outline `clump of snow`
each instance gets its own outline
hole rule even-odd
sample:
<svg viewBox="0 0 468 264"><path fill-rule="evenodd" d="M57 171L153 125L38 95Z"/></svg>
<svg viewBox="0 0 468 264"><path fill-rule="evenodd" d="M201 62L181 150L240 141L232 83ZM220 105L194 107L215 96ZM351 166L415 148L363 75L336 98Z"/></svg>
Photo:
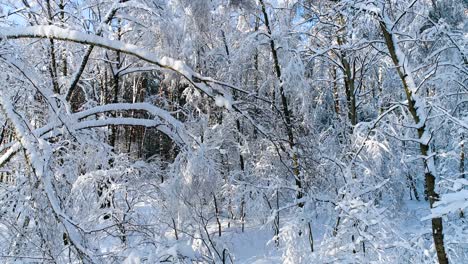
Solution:
<svg viewBox="0 0 468 264"><path fill-rule="evenodd" d="M237 27L236 27L240 32L244 32L245 33L250 31L250 28L247 21L246 20L245 16L242 15L238 17Z"/></svg>
<svg viewBox="0 0 468 264"><path fill-rule="evenodd" d="M421 219L426 220L433 218L442 216L451 213L456 213L468 207L468 189L464 189L464 187L468 186L468 180L461 178L453 181L453 187L451 188L454 192L449 193L445 194L442 194L440 200L434 203L434 207L431 211L431 214Z"/></svg>
<svg viewBox="0 0 468 264"><path fill-rule="evenodd" d="M220 107L224 107L229 110L233 109L232 108L232 98L225 96L217 95L215 98L215 102L216 106Z"/></svg>
<svg viewBox="0 0 468 264"><path fill-rule="evenodd" d="M140 264L141 262L141 260L139 256L138 256L133 250L125 260L124 260L123 264Z"/></svg>

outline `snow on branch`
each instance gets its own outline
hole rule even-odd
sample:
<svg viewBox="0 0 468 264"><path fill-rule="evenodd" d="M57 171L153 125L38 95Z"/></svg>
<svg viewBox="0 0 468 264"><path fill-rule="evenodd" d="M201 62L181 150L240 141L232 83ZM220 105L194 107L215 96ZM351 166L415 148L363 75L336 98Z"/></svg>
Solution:
<svg viewBox="0 0 468 264"><path fill-rule="evenodd" d="M125 125L134 126L155 127L170 138L180 146L188 146L191 138L187 133L184 124L175 118L168 112L162 109L148 103L118 103L94 107L83 111L72 114L67 117L69 129L74 131L112 125ZM128 111L131 110L141 110L145 111L154 117L154 119L140 118L125 118L127 117L113 118L90 119L81 120L85 118L102 113L113 111ZM60 122L54 122L32 131L33 137L44 139L60 135L63 131L57 129L64 125ZM21 145L18 141L9 145L1 149L1 151L8 149L0 158L0 166L7 162L11 157L21 149ZM54 134L53 131L59 131Z"/></svg>
<svg viewBox="0 0 468 264"><path fill-rule="evenodd" d="M195 72L182 61L164 56L161 58L155 53L135 45L122 42L123 41L113 40L98 36L70 29L66 29L51 25L43 25L41 26L15 27L0 27L0 37L8 39L37 38L45 38L54 39L96 46L132 55L156 66L176 72L180 74L195 87L216 101L216 104L221 107L225 107L229 110L234 110L249 120L263 135L268 135L248 114L241 110L235 105L231 94L222 88L227 87L245 94L251 95L250 93L237 87L201 75ZM263 101L268 101L255 95L254 97Z"/></svg>
<svg viewBox="0 0 468 264"><path fill-rule="evenodd" d="M16 27L4 27L0 28L0 37L8 39L35 38L47 38L91 45L113 50L132 55L143 60L156 65L161 68L167 69L178 73L185 77L195 87L211 97L218 95L229 98L229 94L223 89L212 79L201 75L195 72L182 61L165 56L161 57L154 53L132 44L125 43L121 41L108 39L95 35L87 34L76 30L66 29L51 25L42 25L40 26Z"/></svg>
<svg viewBox="0 0 468 264"><path fill-rule="evenodd" d="M14 127L17 135L22 146L26 151L30 163L34 173L41 181L52 210L54 214L63 226L71 242L80 255L94 263L93 258L93 254L86 249L83 245L78 225L71 220L63 211L61 207L59 198L56 195L53 185L51 172L49 168L49 163L50 147L44 143L42 139L36 137L21 115L17 113L9 100L4 96L0 96L0 106L2 111Z"/></svg>
<svg viewBox="0 0 468 264"><path fill-rule="evenodd" d="M17 142L10 146L10 148L1 156L0 157L0 168L4 164L16 153L21 149L21 144Z"/></svg>
<svg viewBox="0 0 468 264"><path fill-rule="evenodd" d="M81 119L93 115L100 113L112 111L137 110L142 110L146 111L151 114L162 118L170 123L175 127L179 128L183 128L183 124L178 120L171 116L170 113L155 106L151 104L147 103L117 103L113 104L109 104L101 106L94 107L80 112L78 112L72 115L74 119Z"/></svg>
<svg viewBox="0 0 468 264"><path fill-rule="evenodd" d="M457 213L461 210L465 210L465 208L468 208L468 189L465 188L468 187L468 180L463 178L458 178L460 179L453 180L453 187L451 188L453 192L442 194L439 201L435 202L434 206L431 210L431 214L422 218L421 220L427 220L431 219L435 217L440 217L452 213Z"/></svg>
<svg viewBox="0 0 468 264"><path fill-rule="evenodd" d="M184 139L180 139L182 134L174 131L170 128L166 127L166 125L161 122L157 120L144 119L132 118L105 118L107 119L89 120L83 121L75 124L73 127L74 130L78 130L87 129L112 125L125 125L132 126L155 127L166 135L172 139L180 146L184 146Z"/></svg>
<svg viewBox="0 0 468 264"><path fill-rule="evenodd" d="M435 109L439 111L449 119L456 124L464 128L464 129L468 129L468 122L462 119L460 119L455 117L451 114L446 111L446 110L439 106L435 105L432 105L436 108Z"/></svg>
<svg viewBox="0 0 468 264"><path fill-rule="evenodd" d="M95 107L73 114L71 117L77 122L81 119L101 113L113 111L143 110L155 117L155 120L148 119L126 118L109 118L98 120L90 120L82 121L73 126L74 129L80 129L110 125L130 125L150 127L155 127L168 136L178 144L181 145L187 145L189 138L190 138L186 131L184 124L175 118L168 112L149 103L118 103L114 104L109 104Z"/></svg>

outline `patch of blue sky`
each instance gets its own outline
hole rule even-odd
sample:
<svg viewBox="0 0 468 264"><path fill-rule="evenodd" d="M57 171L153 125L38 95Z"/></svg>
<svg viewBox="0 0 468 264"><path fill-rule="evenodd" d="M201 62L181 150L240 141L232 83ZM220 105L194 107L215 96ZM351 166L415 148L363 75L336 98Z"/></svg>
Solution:
<svg viewBox="0 0 468 264"><path fill-rule="evenodd" d="M6 3L0 3L0 7L2 12L0 16L0 18L5 20L16 25L25 25L26 21L24 17L22 16L21 16L20 12L26 8L22 7L13 7Z"/></svg>

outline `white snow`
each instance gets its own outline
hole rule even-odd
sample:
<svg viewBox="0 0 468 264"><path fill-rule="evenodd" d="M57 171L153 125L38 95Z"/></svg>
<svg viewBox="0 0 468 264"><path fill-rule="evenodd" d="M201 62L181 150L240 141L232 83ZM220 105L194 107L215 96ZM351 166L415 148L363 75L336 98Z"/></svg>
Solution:
<svg viewBox="0 0 468 264"><path fill-rule="evenodd" d="M233 109L232 108L232 98L228 98L227 96L216 95L215 100L215 102L216 106L220 107L224 107L229 110Z"/></svg>

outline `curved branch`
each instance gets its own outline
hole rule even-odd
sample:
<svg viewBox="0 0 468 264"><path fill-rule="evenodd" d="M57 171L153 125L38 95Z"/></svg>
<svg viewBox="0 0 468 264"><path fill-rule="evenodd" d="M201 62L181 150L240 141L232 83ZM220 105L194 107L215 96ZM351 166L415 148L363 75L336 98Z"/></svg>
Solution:
<svg viewBox="0 0 468 264"><path fill-rule="evenodd" d="M116 40L112 40L98 36L84 33L76 30L66 29L51 25L43 25L41 26L16 27L0 28L0 37L8 39L37 38L44 38L60 40L92 45L120 52L131 55L158 66L158 67L170 70L180 74L199 90L211 97L218 95L228 95L222 88L208 85L211 83L215 84L212 79L203 76L195 72L182 61L171 58L166 56L160 57L155 53L144 49L135 45Z"/></svg>

